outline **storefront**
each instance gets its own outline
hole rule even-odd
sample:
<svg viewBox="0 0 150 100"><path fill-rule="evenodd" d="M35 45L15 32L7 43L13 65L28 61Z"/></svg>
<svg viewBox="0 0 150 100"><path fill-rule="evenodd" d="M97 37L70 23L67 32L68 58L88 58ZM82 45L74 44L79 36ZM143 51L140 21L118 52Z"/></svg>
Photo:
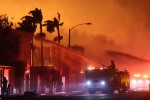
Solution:
<svg viewBox="0 0 150 100"><path fill-rule="evenodd" d="M7 81L7 88L9 88L8 85L10 85L10 93L8 94L13 94L13 88L15 83L14 82L14 67L10 66L8 66L0 65L0 94L2 94L3 90L2 92L3 82L3 78L6 77Z"/></svg>

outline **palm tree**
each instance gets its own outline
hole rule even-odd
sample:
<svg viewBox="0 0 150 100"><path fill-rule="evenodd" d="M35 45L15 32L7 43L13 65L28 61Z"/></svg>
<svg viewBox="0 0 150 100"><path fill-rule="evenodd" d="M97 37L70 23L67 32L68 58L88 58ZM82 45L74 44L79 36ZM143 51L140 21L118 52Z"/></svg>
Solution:
<svg viewBox="0 0 150 100"><path fill-rule="evenodd" d="M54 41L58 41L59 44L60 42L60 40L63 39L63 36L60 36L60 33L59 26L61 26L65 23L63 22L60 23L60 15L61 14L57 13L58 14L58 18L55 17L52 22L52 20L49 20L45 21L44 27L45 26L47 26L47 31L51 33L55 31L54 28L56 27L58 34L57 38L56 36L54 40Z"/></svg>
<svg viewBox="0 0 150 100"><path fill-rule="evenodd" d="M33 17L31 16L25 16L20 19L23 21L18 23L20 27L16 28L20 30L21 30L34 34L34 33L36 30L37 25L35 23L33 20Z"/></svg>
<svg viewBox="0 0 150 100"><path fill-rule="evenodd" d="M61 22L60 24L60 15L61 14L57 13L58 14L58 18L55 17L52 22L52 20L49 20L45 21L44 27L45 26L47 26L47 31L51 33L55 31L54 28L56 28L58 33L58 36L54 38L54 41L58 41L59 45L60 44L60 40L63 39L63 36L60 36L60 33L59 26L62 26L64 22ZM59 77L57 81L57 84L58 88L57 86L56 91L63 91L61 90L62 88L61 82L62 84L61 80L60 69L61 71L60 64L60 48L59 51L59 57L58 61L59 65Z"/></svg>
<svg viewBox="0 0 150 100"><path fill-rule="evenodd" d="M45 35L42 31L42 25L43 27L42 23L43 17L41 9L35 8L35 10L32 10L28 13L32 15L33 22L36 24L40 24L40 34L39 32L38 36L41 37L41 65L43 68L44 63L43 58L43 45L42 38L46 36Z"/></svg>
<svg viewBox="0 0 150 100"><path fill-rule="evenodd" d="M33 22L37 24L40 24L40 34L37 34L41 37L45 37L45 33L42 32L42 25L43 27L42 23L43 17L41 9L35 8L35 10L32 10L28 13L32 15Z"/></svg>
<svg viewBox="0 0 150 100"><path fill-rule="evenodd" d="M25 16L22 18L22 22L17 24L21 25L20 26L20 30L21 29L28 32L32 32L34 34L36 30L37 24L41 25L40 26L40 33L38 35L41 39L41 67L43 68L44 63L42 62L44 62L43 59L43 44L42 40L43 42L43 37L45 37L45 35L42 31L42 23L43 17L41 9L35 8L35 9L30 11L29 14L30 15ZM30 80L32 85L33 83L32 84L33 80L32 82L33 78L32 74L33 76L33 71L31 71L30 75L31 73L31 79ZM32 41L32 46L33 44L33 39ZM33 54L32 56L34 56Z"/></svg>
<svg viewBox="0 0 150 100"><path fill-rule="evenodd" d="M21 29L21 30L34 33L36 30L37 24L40 24L40 35L42 35L42 21L43 17L41 9L35 8L35 10L31 10L29 13L30 15L25 16L21 18L22 22L20 23L21 22L17 23L21 26L17 29Z"/></svg>

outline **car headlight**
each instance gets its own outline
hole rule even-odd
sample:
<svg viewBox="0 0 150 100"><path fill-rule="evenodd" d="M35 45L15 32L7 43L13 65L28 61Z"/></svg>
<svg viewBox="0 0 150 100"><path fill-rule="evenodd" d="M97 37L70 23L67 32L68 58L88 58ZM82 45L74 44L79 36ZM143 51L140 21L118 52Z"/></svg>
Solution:
<svg viewBox="0 0 150 100"><path fill-rule="evenodd" d="M87 85L91 85L91 81L87 81L86 83Z"/></svg>
<svg viewBox="0 0 150 100"><path fill-rule="evenodd" d="M101 81L100 83L101 85L105 85L107 83L105 81Z"/></svg>

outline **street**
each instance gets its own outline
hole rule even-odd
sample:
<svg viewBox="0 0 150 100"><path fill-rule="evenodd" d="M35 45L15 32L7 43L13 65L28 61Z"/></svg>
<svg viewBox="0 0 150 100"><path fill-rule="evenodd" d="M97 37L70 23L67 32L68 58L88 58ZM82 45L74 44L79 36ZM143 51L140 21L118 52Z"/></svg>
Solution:
<svg viewBox="0 0 150 100"><path fill-rule="evenodd" d="M6 100L150 100L150 94L147 92L127 92L129 93L119 94L100 94L102 93L90 94L86 93L82 94L75 94L63 95L65 94L61 95L62 94L56 95L51 95L37 96L33 97L29 96L13 96L5 98L3 99Z"/></svg>

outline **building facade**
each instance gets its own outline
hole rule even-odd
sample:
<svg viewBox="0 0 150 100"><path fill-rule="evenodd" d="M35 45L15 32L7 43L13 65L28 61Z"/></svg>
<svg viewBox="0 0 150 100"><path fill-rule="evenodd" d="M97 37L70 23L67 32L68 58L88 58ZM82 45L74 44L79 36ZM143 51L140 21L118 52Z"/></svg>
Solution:
<svg viewBox="0 0 150 100"><path fill-rule="evenodd" d="M21 63L12 64L16 67L15 68L11 73L14 82L11 88L12 92L11 94L22 94L26 91L34 91L39 94L48 94L63 91L65 92L75 90L85 89L84 84L85 83L84 70L89 66L101 66L101 64L96 61L93 60L78 52L71 49L72 48L65 47L61 45L48 40L46 40L39 38L33 36L28 33L17 31L20 37L21 41L20 46L20 51L16 61L20 62Z"/></svg>

